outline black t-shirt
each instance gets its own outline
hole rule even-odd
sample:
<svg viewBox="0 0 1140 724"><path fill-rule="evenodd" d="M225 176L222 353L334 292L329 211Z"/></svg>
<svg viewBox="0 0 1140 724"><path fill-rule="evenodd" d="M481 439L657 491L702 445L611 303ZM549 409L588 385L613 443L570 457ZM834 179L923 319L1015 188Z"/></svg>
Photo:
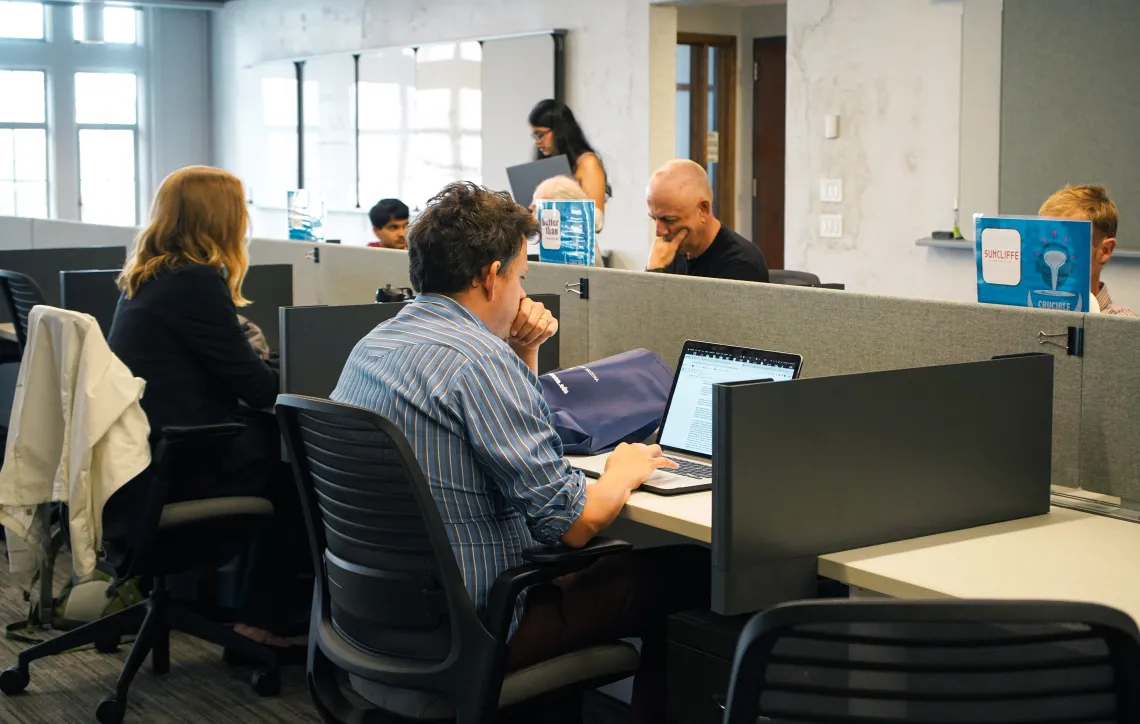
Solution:
<svg viewBox="0 0 1140 724"><path fill-rule="evenodd" d="M762 252L757 246L722 224L711 245L698 257L688 260L683 254L678 253L671 264L663 270L667 273L704 277L759 282L769 282L769 272Z"/></svg>

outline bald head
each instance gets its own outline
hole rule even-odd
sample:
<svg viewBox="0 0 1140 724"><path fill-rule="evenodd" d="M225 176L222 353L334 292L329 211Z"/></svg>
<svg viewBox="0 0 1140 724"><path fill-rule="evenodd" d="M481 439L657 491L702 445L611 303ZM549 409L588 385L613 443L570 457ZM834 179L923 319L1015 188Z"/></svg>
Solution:
<svg viewBox="0 0 1140 724"><path fill-rule="evenodd" d="M568 176L556 176L540 182L535 190L533 198L537 200L585 200L589 197L576 180Z"/></svg>
<svg viewBox="0 0 1140 724"><path fill-rule="evenodd" d="M689 159L675 159L661 166L651 177L648 188L648 196L663 194L696 203L705 200L712 204L712 190L707 173L701 165Z"/></svg>
<svg viewBox="0 0 1140 724"><path fill-rule="evenodd" d="M650 217L656 221L656 235L668 242L678 241L678 250L689 255L699 255L710 245L720 227L712 212L712 191L708 176L704 168L695 162L687 159L676 159L665 164L653 174L649 181L647 192L647 204Z"/></svg>

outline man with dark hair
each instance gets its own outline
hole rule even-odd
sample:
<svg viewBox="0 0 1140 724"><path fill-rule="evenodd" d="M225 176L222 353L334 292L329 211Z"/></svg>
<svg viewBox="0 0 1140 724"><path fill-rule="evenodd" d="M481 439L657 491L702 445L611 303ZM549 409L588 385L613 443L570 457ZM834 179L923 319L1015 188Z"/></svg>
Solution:
<svg viewBox="0 0 1140 724"><path fill-rule="evenodd" d="M485 612L493 582L504 571L521 563L523 550L539 544L584 545L616 518L632 491L657 469L677 466L661 455L660 446L622 445L611 455L603 476L591 485L566 461L536 374L539 345L557 332L557 322L543 306L527 298L521 284L527 269L526 240L538 232L537 220L508 196L468 183L453 183L433 198L408 231L410 280L421 293L393 319L381 324L355 346L332 396L334 400L374 410L401 427L413 449L435 499L468 592L480 614ZM668 547L608 556L579 573L530 589L514 608L507 665L512 671L581 648L626 637L643 637L642 664L635 687L634 719L646 722L664 722L665 618L677 610L707 606L709 580L707 550L691 547Z"/></svg>
<svg viewBox="0 0 1140 724"><path fill-rule="evenodd" d="M373 232L378 241L369 243L369 247L377 247L403 250L407 248L406 233L410 212L408 206L398 199L389 198L380 201L369 211L369 217L373 228Z"/></svg>

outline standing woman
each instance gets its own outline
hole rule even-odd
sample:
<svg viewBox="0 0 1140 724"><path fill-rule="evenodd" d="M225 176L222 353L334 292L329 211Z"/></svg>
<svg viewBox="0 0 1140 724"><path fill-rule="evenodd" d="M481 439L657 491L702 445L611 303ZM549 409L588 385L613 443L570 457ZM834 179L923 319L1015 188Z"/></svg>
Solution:
<svg viewBox="0 0 1140 724"><path fill-rule="evenodd" d="M216 168L193 166L175 171L164 180L156 193L147 227L140 232L118 281L122 292L108 337L109 347L147 387L141 403L151 426L152 446L164 427L206 425L239 421L247 425L220 462L219 474L194 490L178 490L180 499L259 494L274 502L275 516L253 539L246 559L248 566L235 632L264 644L284 648L287 643L280 635L286 588L306 553L295 544L303 519L288 469L280 461L279 435L273 416L265 411L275 405L279 374L251 348L237 314L237 307L247 304L240 290L249 265L246 236L248 221L243 185L234 175Z"/></svg>
<svg viewBox="0 0 1140 724"><path fill-rule="evenodd" d="M575 179L595 205L595 231L599 233L603 229L606 199L613 195L600 159L589 143L570 109L560 101L547 99L538 103L531 111L528 119L532 129L532 136L539 158L566 154Z"/></svg>

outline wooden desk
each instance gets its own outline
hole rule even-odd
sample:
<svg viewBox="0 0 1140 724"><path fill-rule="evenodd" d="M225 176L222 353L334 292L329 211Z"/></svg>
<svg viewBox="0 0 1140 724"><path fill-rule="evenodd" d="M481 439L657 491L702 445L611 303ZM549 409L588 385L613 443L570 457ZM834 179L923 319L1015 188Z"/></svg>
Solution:
<svg viewBox="0 0 1140 724"><path fill-rule="evenodd" d="M1129 572L1140 557L1140 524L1056 507L1046 515L820 556L818 570L821 576L897 598L945 598L1047 599L1096 602L1116 607L1140 622L1140 581Z"/></svg>

